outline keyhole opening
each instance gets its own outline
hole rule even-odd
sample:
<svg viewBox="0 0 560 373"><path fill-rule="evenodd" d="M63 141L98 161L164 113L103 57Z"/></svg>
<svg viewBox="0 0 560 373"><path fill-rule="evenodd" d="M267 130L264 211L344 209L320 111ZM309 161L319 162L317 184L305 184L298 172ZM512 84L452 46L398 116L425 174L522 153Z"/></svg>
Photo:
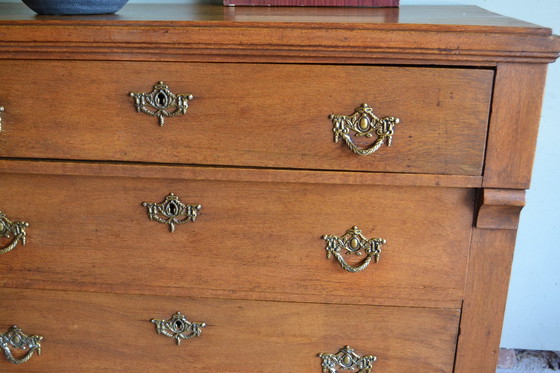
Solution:
<svg viewBox="0 0 560 373"><path fill-rule="evenodd" d="M177 214L177 207L174 203L170 203L168 207L169 213L173 216Z"/></svg>
<svg viewBox="0 0 560 373"><path fill-rule="evenodd" d="M184 332L187 326L184 322L180 320L176 320L174 323L175 331L179 333L180 333Z"/></svg>
<svg viewBox="0 0 560 373"><path fill-rule="evenodd" d="M163 92L159 92L156 96L157 103L159 107L163 108L167 106L167 97Z"/></svg>

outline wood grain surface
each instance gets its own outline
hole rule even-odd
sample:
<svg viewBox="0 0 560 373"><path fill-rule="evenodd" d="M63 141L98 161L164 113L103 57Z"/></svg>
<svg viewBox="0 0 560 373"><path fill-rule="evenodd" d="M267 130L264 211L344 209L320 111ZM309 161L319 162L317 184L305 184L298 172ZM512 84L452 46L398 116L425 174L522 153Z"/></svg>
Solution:
<svg viewBox="0 0 560 373"><path fill-rule="evenodd" d="M307 301L438 306L456 306L462 298L474 204L474 192L470 189L242 182L104 177L39 176L14 174L1 176L0 193L3 197L2 210L13 220L23 220L29 223L27 243L0 258L1 285L8 286L75 290L156 293L160 291L173 295L195 295ZM327 260L323 235L341 235L354 226L358 226L367 238L380 237L387 240L379 262L358 273L345 272L334 259ZM175 193L183 202L203 205L197 222L179 226L170 234L168 226L149 220L143 202L161 202L169 192ZM357 263L363 259L347 256L346 261Z"/></svg>
<svg viewBox="0 0 560 373"><path fill-rule="evenodd" d="M547 66L543 65L523 64L506 64L499 64L497 71L488 141L488 151L486 157L484 187L491 188L509 188L524 189L529 188L534 158Z"/></svg>
<svg viewBox="0 0 560 373"><path fill-rule="evenodd" d="M491 70L411 68L352 66L263 65L244 64L114 63L108 62L0 61L0 80L4 81L0 95L0 101L5 108L0 146L0 157L107 160L271 167L280 168L358 170L392 172L473 175L481 175L493 74ZM330 113L350 115L363 103L367 103L379 117L394 116L400 118L391 147L384 146L371 156L357 156L342 142L334 143ZM194 95L186 115L167 119L163 127L159 126L156 118L137 112L129 92L151 92L158 81L164 81L173 92ZM376 138L371 139L352 137L360 145L367 148ZM25 94L33 89L34 95Z"/></svg>
<svg viewBox="0 0 560 373"><path fill-rule="evenodd" d="M451 309L430 309L312 304L144 296L7 289L0 289L0 328L4 330L16 323L25 333L43 335L42 353L20 367L26 372L175 372L179 371L196 372L321 372L321 359L316 355L321 352L334 353L348 344L360 355L372 354L378 357L374 370L390 373L415 372L421 373L448 372L452 369L459 311ZM178 347L173 339L157 334L151 319L168 319L179 310L190 321L207 323L200 337L184 341ZM14 368L4 359L0 359L0 370Z"/></svg>
<svg viewBox="0 0 560 373"><path fill-rule="evenodd" d="M502 229L495 230L481 229L474 229L468 269L468 280L465 293L465 300L462 313L455 368L454 373L495 372L497 364L503 320L507 296L508 285L515 242L516 230Z"/></svg>

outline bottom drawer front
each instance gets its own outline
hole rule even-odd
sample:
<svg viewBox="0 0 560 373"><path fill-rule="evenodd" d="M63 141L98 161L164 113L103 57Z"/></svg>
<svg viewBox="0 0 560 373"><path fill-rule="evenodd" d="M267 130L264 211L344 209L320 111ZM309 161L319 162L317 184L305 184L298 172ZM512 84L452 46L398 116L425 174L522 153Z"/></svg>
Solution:
<svg viewBox="0 0 560 373"><path fill-rule="evenodd" d="M43 336L41 356L36 355L23 365L26 372L90 372L94 371L145 372L322 372L320 353L335 353L348 344L360 355L375 355L374 372L394 373L411 372L452 372L459 314L459 310L290 303L284 302L249 301L67 292L11 289L1 289L0 294L0 333L4 333L15 323L28 335L34 334ZM178 310L190 321L205 323L200 336L182 341L179 346L174 339L158 334L152 319L169 319ZM0 365L1 372L9 369L11 365L3 356Z"/></svg>

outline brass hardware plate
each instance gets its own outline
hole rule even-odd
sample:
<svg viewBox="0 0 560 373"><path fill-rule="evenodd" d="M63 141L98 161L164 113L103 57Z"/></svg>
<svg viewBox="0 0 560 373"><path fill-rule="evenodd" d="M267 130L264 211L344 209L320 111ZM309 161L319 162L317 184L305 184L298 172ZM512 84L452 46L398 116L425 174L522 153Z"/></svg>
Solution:
<svg viewBox="0 0 560 373"><path fill-rule="evenodd" d="M202 330L206 325L205 323L190 322L179 311L168 320L164 320L152 319L151 322L155 324L157 333L175 339L177 344L180 345L182 339L189 339L195 337L200 337Z"/></svg>
<svg viewBox="0 0 560 373"><path fill-rule="evenodd" d="M146 207L149 219L160 223L169 224L171 233L175 231L175 225L190 222L194 222L198 216L199 212L202 207L201 205L189 204L185 204L180 201L178 196L176 196L171 192L162 203L143 202L142 205Z"/></svg>
<svg viewBox="0 0 560 373"><path fill-rule="evenodd" d="M380 262L381 246L386 243L386 239L376 238L369 239L365 237L357 226L354 226L341 236L327 235L323 235L322 238L327 241L326 252L327 250L327 260L334 256L344 270L351 272L358 272L363 270L371 263L372 257L375 263ZM362 250L366 253L366 258L357 266L350 266L345 260L341 252L347 255L354 255L359 256L363 255Z"/></svg>
<svg viewBox="0 0 560 373"><path fill-rule="evenodd" d="M18 221L14 222L11 222L4 213L0 210L0 238L4 237L8 239L12 238L12 241L7 247L0 249L0 255L4 254L12 250L17 246L20 241L23 246L26 242L26 234L25 229L30 225L26 222L22 222Z"/></svg>
<svg viewBox="0 0 560 373"><path fill-rule="evenodd" d="M14 325L5 333L0 335L0 346L9 362L16 364L21 364L27 362L33 355L35 350L39 356L41 353L41 342L44 337L36 335L29 336L23 333L21 329ZM11 350L11 348L21 350L29 350L24 357L20 359L14 357Z"/></svg>
<svg viewBox="0 0 560 373"><path fill-rule="evenodd" d="M399 123L400 119L393 117L389 117L379 118L373 113L373 109L365 103L355 109L354 113L348 116L331 114L328 118L333 122L334 142L337 143L341 137L348 147L355 153L361 155L369 155L377 151L384 143L390 147L392 143L392 137L394 133L394 126ZM350 131L355 131L355 136L371 138L376 134L377 138L371 146L365 149L355 144L350 135Z"/></svg>
<svg viewBox="0 0 560 373"><path fill-rule="evenodd" d="M175 94L170 91L168 86L163 82L161 81L154 85L152 92L139 93L129 92L129 96L133 97L135 101L135 106L137 111L148 115L157 117L159 125L163 127L165 118L186 114L188 107L188 101L194 99L193 95L188 94Z"/></svg>
<svg viewBox="0 0 560 373"><path fill-rule="evenodd" d="M377 359L377 357L371 355L367 355L362 357L357 354L350 346L345 346L339 350L336 354L326 353L319 353L318 355L322 360L322 373L337 373L338 369L354 371L358 369L357 373L372 373L373 365Z"/></svg>

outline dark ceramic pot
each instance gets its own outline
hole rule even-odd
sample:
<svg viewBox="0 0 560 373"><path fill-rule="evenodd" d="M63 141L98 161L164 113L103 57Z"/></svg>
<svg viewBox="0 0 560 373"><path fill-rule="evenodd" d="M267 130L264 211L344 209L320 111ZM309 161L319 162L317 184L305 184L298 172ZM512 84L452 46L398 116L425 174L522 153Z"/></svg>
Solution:
<svg viewBox="0 0 560 373"><path fill-rule="evenodd" d="M23 0L21 1L38 14L47 15L71 15L104 14L114 13L121 9L129 0Z"/></svg>

